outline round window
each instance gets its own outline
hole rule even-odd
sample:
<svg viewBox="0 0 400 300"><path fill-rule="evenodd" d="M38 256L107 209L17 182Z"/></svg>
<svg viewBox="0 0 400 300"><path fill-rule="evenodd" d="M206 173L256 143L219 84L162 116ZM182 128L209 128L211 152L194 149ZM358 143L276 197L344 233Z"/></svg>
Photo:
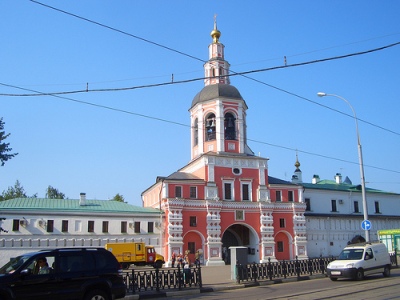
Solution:
<svg viewBox="0 0 400 300"><path fill-rule="evenodd" d="M233 168L233 172L235 175L239 175L241 172L242 171L238 168Z"/></svg>

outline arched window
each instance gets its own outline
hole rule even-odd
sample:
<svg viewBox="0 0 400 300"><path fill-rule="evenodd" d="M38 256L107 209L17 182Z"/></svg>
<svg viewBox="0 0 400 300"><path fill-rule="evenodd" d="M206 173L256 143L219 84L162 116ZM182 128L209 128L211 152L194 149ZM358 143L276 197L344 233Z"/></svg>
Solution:
<svg viewBox="0 0 400 300"><path fill-rule="evenodd" d="M206 141L215 140L216 138L216 123L215 114L212 113L207 116L205 123Z"/></svg>
<svg viewBox="0 0 400 300"><path fill-rule="evenodd" d="M194 139L194 144L195 146L198 145L198 120L196 117L194 124L193 132L194 134L193 133Z"/></svg>
<svg viewBox="0 0 400 300"><path fill-rule="evenodd" d="M236 138L236 126L235 117L230 113L226 113L224 119L224 136L226 140L235 140Z"/></svg>

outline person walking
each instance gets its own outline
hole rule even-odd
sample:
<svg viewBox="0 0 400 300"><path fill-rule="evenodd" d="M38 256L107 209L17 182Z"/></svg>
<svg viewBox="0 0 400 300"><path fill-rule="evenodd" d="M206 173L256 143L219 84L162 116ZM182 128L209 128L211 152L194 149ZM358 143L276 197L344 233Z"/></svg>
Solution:
<svg viewBox="0 0 400 300"><path fill-rule="evenodd" d="M176 257L176 253L174 252L173 251L171 259L173 269L175 267Z"/></svg>
<svg viewBox="0 0 400 300"><path fill-rule="evenodd" d="M200 254L198 249L195 254L195 266L198 267L200 266Z"/></svg>

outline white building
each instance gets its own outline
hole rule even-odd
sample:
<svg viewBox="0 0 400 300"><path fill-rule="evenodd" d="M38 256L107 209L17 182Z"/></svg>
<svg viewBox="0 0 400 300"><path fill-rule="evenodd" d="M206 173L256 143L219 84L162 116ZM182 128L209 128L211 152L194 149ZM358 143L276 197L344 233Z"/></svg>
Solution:
<svg viewBox="0 0 400 300"><path fill-rule="evenodd" d="M140 207L121 202L106 200L87 200L83 192L78 200L60 199L20 198L0 202L0 226L2 230L0 234L0 265L6 263L10 257L14 257L24 253L49 248L72 247L102 247L109 242L123 242L140 241L155 247L156 252L160 252L160 227L162 215L158 209Z"/></svg>
<svg viewBox="0 0 400 300"><path fill-rule="evenodd" d="M365 232L360 225L364 219L363 211L361 185L353 185L349 178L342 179L342 175L338 173L334 176L334 180L320 180L319 175L314 175L311 183L306 183L302 181L300 163L296 161L296 169L292 178L292 182L303 186L303 193L304 201L307 205L305 215L306 220L307 242L307 251L310 258L322 256L336 256L350 241L359 236L363 239L365 238ZM374 189L366 188L366 195L368 211L368 219L372 222L372 227L370 231L370 241L379 241L377 230L392 229L400 228L400 194L386 192Z"/></svg>

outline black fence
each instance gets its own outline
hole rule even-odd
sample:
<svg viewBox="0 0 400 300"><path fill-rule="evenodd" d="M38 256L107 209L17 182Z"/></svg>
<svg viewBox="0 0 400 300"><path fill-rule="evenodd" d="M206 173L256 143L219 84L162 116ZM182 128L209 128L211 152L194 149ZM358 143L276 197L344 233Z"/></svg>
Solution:
<svg viewBox="0 0 400 300"><path fill-rule="evenodd" d="M181 290L185 288L191 288L193 287L202 288L201 267L180 268L178 265L178 268L158 269L159 268L148 270L138 270L132 269L129 273L125 273L124 280L127 287L127 293L136 293L152 291L156 292L172 290Z"/></svg>
<svg viewBox="0 0 400 300"><path fill-rule="evenodd" d="M279 261L273 262L269 259L268 263L250 264L241 265L238 261L236 265L236 280L238 284L243 281L273 280L279 278L296 277L294 276L300 277L305 275L324 274L326 270L326 266L336 258L332 257L322 257L314 259L299 260L296 256L296 260L290 261Z"/></svg>
<svg viewBox="0 0 400 300"><path fill-rule="evenodd" d="M152 269L133 269L124 274L124 279L127 289L127 293L132 294L148 292L166 292L170 290L180 290L190 288L202 289L202 280L201 267L197 266L188 268L181 268ZM236 279L237 283L244 281L275 280L290 277L296 277L300 279L303 276L311 276L317 274L325 274L327 265L337 257L324 257L302 260L297 259L290 261L282 261L262 263L246 264L242 265L237 262L236 269ZM391 263L392 267L398 267L397 251L390 254Z"/></svg>
<svg viewBox="0 0 400 300"><path fill-rule="evenodd" d="M337 257L323 257L311 259L299 260L296 256L296 259L292 261L284 261L271 262L270 260L266 263L240 265L239 261L236 265L236 280L238 284L241 281L248 281L271 280L280 279L290 277L295 277L299 278L302 276L311 276L317 274L325 274L327 265ZM397 252L395 252L390 254L390 259L392 267L398 267L397 257Z"/></svg>

